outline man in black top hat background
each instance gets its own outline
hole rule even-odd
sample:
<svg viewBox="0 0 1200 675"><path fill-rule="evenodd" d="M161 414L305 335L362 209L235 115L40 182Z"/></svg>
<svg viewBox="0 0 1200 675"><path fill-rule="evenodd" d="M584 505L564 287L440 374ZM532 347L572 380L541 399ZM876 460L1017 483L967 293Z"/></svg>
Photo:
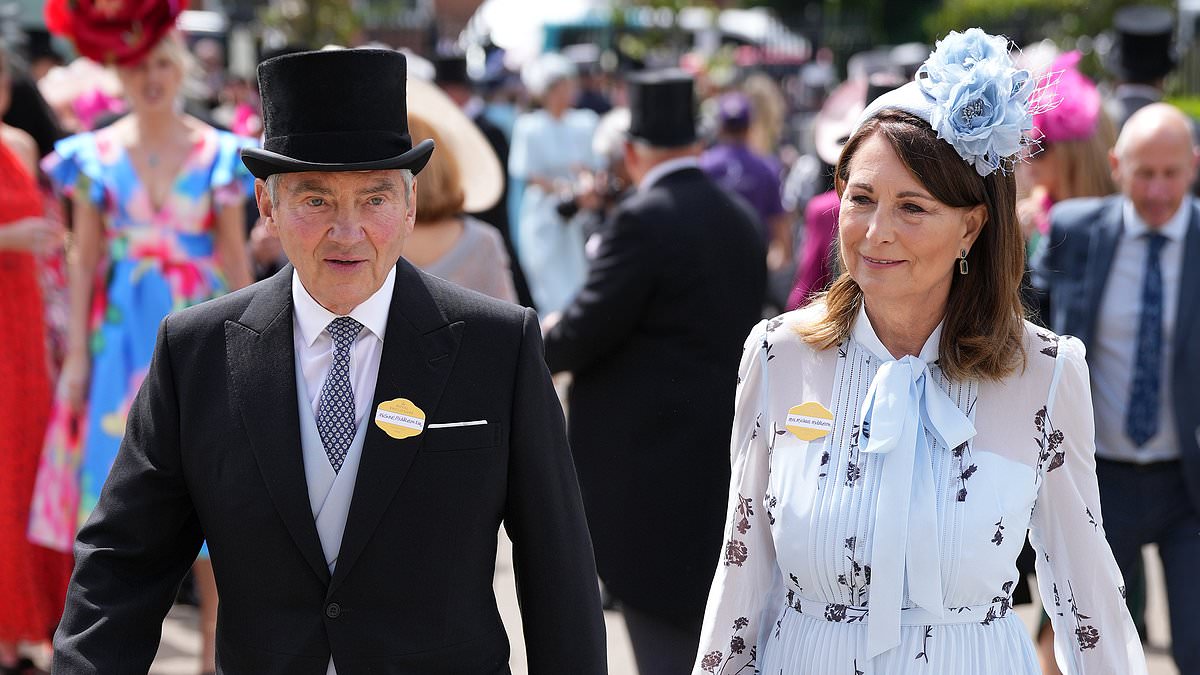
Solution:
<svg viewBox="0 0 1200 675"><path fill-rule="evenodd" d="M1120 9L1115 13L1113 23L1114 41L1105 61L1106 68L1117 78L1112 94L1106 101L1106 110L1119 132L1131 115L1142 107L1163 99L1164 78L1175 68L1177 60L1173 44L1174 20L1171 10L1157 6L1133 6Z"/></svg>
<svg viewBox="0 0 1200 675"><path fill-rule="evenodd" d="M450 54L434 58L435 82L463 111L480 130L496 154L502 168L508 166L509 142L504 132L485 117L483 100L474 95L472 79L469 74L467 58L461 54ZM511 271L519 303L527 307L533 307L533 302L521 266L515 262L519 259L512 239L508 211L508 178L505 172L503 189L500 199L487 211L471 214L496 228L502 235L509 258L512 262Z"/></svg>
<svg viewBox="0 0 1200 675"><path fill-rule="evenodd" d="M680 675L691 672L712 574L721 549L729 475L729 437L738 364L745 337L760 317L765 283L765 247L749 209L720 188L698 168L692 79L676 70L630 77L628 86L631 120L624 160L637 189L619 205L604 229L584 287L560 318L547 317L546 357L552 371L572 371L574 380L569 399L569 429L601 579L621 603L641 675Z"/></svg>
<svg viewBox="0 0 1200 675"><path fill-rule="evenodd" d="M604 628L589 538L558 402L545 366L537 318L531 310L493 300L426 275L399 257L415 219L418 173L434 149L431 140L414 145L407 131L404 55L383 49L297 53L266 62L258 69L264 104L265 148L244 150L243 160L255 176L258 207L293 262L272 279L169 316L161 326L152 364L129 414L124 441L93 515L79 533L66 609L55 640L55 673L145 673L156 653L162 622L185 572L206 539L222 600L217 630L217 671L237 675L405 674L486 675L508 673L509 644L492 589L499 525L510 535L531 675L606 673Z"/></svg>

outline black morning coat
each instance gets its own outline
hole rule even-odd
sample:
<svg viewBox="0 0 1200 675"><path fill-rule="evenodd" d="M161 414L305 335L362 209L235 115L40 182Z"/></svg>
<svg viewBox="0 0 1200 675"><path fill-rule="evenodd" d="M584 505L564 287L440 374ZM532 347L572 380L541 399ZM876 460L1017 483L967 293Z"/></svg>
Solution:
<svg viewBox="0 0 1200 675"><path fill-rule="evenodd" d="M328 573L311 510L302 460L294 361L290 264L269 280L170 316L161 325L152 365L131 409L124 441L93 515L78 536L66 611L55 639L54 673L145 674L157 650L161 625L182 579L206 538L221 597L217 639L218 673L242 675L324 675L331 653L339 674L456 675L508 673L509 645L492 590L498 531L502 521L511 539L531 675L605 674L605 636L591 547L561 413L544 361L538 321L532 311L475 294L425 274L400 260L371 414L381 402L405 397L425 411L427 423L487 420L486 425L433 429L400 441L370 422L335 574Z"/></svg>
<svg viewBox="0 0 1200 675"><path fill-rule="evenodd" d="M696 168L685 168L666 175L648 189L635 192L620 205L606 228L583 290L546 337L546 352L551 371L573 371L574 379L568 411L570 433L601 579L621 602L697 634L721 549L730 477L730 438L739 361L746 336L761 317L765 290L765 250L751 213Z"/></svg>

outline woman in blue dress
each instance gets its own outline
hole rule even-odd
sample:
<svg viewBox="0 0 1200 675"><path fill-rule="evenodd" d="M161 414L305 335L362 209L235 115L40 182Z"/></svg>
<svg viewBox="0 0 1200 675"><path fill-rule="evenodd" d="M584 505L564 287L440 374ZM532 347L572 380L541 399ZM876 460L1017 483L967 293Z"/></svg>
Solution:
<svg viewBox="0 0 1200 675"><path fill-rule="evenodd" d="M69 271L68 351L59 383L58 400L69 414L55 415L56 422L74 426L81 434L50 432L51 442L74 438L80 450L47 447L47 454L78 458L80 486L77 524L81 524L93 509L121 442L130 404L149 366L160 321L169 313L214 297L252 282L245 246L244 200L252 193L253 180L240 161L239 150L250 141L215 129L182 112L177 102L188 58L182 39L172 28L180 7L164 2L173 10L164 15L126 17L144 39L137 43L91 44L92 34L77 29L72 36L80 52L100 62L114 63L132 112L110 126L61 140L42 166L73 205L73 247ZM202 671L214 671L216 590L205 550L195 569L205 637ZM90 20L86 13L74 16L76 28ZM33 522L30 530L35 533L47 524Z"/></svg>
<svg viewBox="0 0 1200 675"><path fill-rule="evenodd" d="M523 115L515 122L508 166L511 179L524 183L516 229L516 247L537 311L543 316L564 309L584 282L587 267L581 223L559 207L571 202L582 176L595 169L597 162L592 149L592 139L598 119L593 111L571 109L577 91L575 67L564 56L549 52L526 67L522 77L530 91L541 103L541 109Z"/></svg>

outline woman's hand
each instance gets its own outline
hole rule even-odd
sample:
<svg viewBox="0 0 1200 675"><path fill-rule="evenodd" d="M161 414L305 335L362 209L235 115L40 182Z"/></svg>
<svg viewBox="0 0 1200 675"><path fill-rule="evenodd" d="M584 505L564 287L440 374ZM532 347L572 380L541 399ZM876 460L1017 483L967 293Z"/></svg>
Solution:
<svg viewBox="0 0 1200 675"><path fill-rule="evenodd" d="M41 217L26 217L0 228L0 249L23 251L38 254L47 254L62 246L65 240L65 229L60 223Z"/></svg>
<svg viewBox="0 0 1200 675"><path fill-rule="evenodd" d="M59 389L58 394L59 398L64 401L73 414L78 415L82 413L86 407L90 376L90 355L86 352L72 352L67 355L62 368L58 385Z"/></svg>

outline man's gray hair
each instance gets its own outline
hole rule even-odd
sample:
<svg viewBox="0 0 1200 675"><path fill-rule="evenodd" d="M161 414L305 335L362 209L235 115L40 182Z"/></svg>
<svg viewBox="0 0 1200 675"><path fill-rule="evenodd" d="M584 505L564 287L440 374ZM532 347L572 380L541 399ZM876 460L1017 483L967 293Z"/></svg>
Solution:
<svg viewBox="0 0 1200 675"><path fill-rule="evenodd" d="M284 173L275 173L268 176L265 180L265 187L272 206L278 205L278 185ZM406 202L411 202L412 190L414 178L413 172L408 169L400 169L404 186Z"/></svg>

